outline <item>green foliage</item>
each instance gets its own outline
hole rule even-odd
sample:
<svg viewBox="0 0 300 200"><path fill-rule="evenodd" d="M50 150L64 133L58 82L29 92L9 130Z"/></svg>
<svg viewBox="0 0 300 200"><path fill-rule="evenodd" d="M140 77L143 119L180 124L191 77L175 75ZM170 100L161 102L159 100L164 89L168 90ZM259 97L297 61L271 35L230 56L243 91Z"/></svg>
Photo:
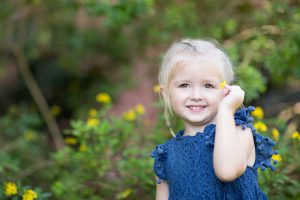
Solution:
<svg viewBox="0 0 300 200"><path fill-rule="evenodd" d="M1 138L1 145L2 149L0 153L0 176L8 177L12 178L18 176L20 171L24 168L29 168L29 166L32 166L32 163L36 163L36 159L43 157L45 153L48 149L42 147L45 141L45 137L41 131L40 132L42 123L41 119L34 108L24 104L20 106L13 105L7 109L6 114L1 117L0 126L2 131Z"/></svg>
<svg viewBox="0 0 300 200"><path fill-rule="evenodd" d="M36 109L27 105L23 105L19 106L15 105L11 105L7 110L6 115L2 116L1 118L0 125L3 132L7 137L12 138L10 139L16 138L21 134L25 133L25 131L30 129L35 130L39 129L41 127L42 123L41 119L37 113Z"/></svg>
<svg viewBox="0 0 300 200"><path fill-rule="evenodd" d="M261 74L256 68L250 66L246 67L247 66L242 66L237 69L236 75L238 78L237 84L245 91L246 91L246 95L245 99L246 103L249 102L254 99L257 99L260 93L264 92L266 88L265 83L266 82L264 77Z"/></svg>
<svg viewBox="0 0 300 200"><path fill-rule="evenodd" d="M295 138L291 138L291 133L287 136L281 136L277 143L277 147L279 150L279 154L283 159L277 164L275 172L269 171L263 172L259 174L260 183L262 187L263 191L267 193L269 197L272 197L272 199L300 199L300 193L298 188L300 187L299 177L300 167L299 155L300 139Z"/></svg>
<svg viewBox="0 0 300 200"><path fill-rule="evenodd" d="M126 113L122 118L107 117L112 104L107 104L98 110L92 109L83 120L75 120L71 122L72 129L66 130L66 143L70 144L64 150L52 155L56 164L47 169L55 178L51 187L52 192L57 199L111 199L121 199L126 198L135 199L139 199L138 194L147 193L146 199L151 199L154 192L148 193L153 189L155 183L153 178L152 165L152 161L149 156L152 146L147 145L150 138L144 131L144 125L139 115L138 111L133 111L134 115L126 119ZM73 138L77 142L69 143L67 138Z"/></svg>
<svg viewBox="0 0 300 200"><path fill-rule="evenodd" d="M31 186L27 185L22 185L21 182L16 183L12 182L0 182L1 187L0 194L0 199L3 200L35 200L33 199L40 200L45 200L50 199L48 198L52 196L52 194L47 192L43 192L40 187L32 188Z"/></svg>
<svg viewBox="0 0 300 200"><path fill-rule="evenodd" d="M265 131L257 127L258 131L262 134L271 138L277 143L275 149L277 149L279 153L271 158L279 163L275 164L276 170L275 171L267 170L264 171L258 170L258 176L260 185L262 189L267 195L269 198L276 199L300 199L300 192L298 189L300 186L299 178L300 166L299 156L300 138L299 132L296 131L292 132L288 131L287 127L287 123L282 119L278 118L263 118L263 115L253 115L257 117L254 124L255 127L257 122L263 122L266 126Z"/></svg>
<svg viewBox="0 0 300 200"><path fill-rule="evenodd" d="M112 104L100 106L94 102L94 96L99 90L109 92L113 100L117 99L117 94L135 82L128 79L131 66L138 59L148 61L156 67L158 58L171 42L183 37L214 38L222 44L236 67L236 81L246 92L246 104L258 100L265 92L299 86L300 70L299 66L300 44L300 1L290 0L283 1L277 0L256 2L248 0L244 1L190 1L119 0L115 1L79 0L58 0L50 1L32 0L16 1L2 0L0 11L0 80L7 84L0 84L1 94L0 176L1 181L12 181L21 180L27 185L37 186L51 192L54 199L94 200L105 199L153 199L155 187L154 175L152 171L152 160L148 157L154 145L162 142L171 136L164 122L163 115L159 115L153 130L147 127L135 110L134 120L128 121L121 117L110 117ZM278 128L280 135L277 146L282 159L275 172L266 171L259 174L261 186L271 199L299 199L299 141L291 137L290 121L266 118L262 120L270 127L264 134L273 137L271 128ZM42 120L36 110L32 106L31 99L23 82L8 76L14 71L16 62L9 46L10 41L20 46L27 62L48 101L60 105L62 112L57 118L64 130L67 147L59 152L53 152ZM179 120L174 117L172 126L175 131L181 128ZM91 116L87 112L92 107L97 107L97 116ZM161 110L161 105L155 103L156 109ZM43 192L38 192L38 196L42 198ZM19 183L18 188L24 188Z"/></svg>

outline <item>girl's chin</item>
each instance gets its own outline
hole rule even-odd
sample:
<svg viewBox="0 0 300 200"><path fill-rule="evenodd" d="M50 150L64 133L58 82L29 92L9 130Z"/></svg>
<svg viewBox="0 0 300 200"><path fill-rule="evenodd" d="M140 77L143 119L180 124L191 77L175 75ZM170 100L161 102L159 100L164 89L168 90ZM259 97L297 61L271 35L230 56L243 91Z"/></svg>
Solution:
<svg viewBox="0 0 300 200"><path fill-rule="evenodd" d="M186 118L186 120L185 121L190 124L194 126L204 126L208 124L215 123L215 122L214 118L208 118L198 117L194 116L196 117Z"/></svg>
<svg viewBox="0 0 300 200"><path fill-rule="evenodd" d="M205 124L205 120L199 120L199 118L197 119L191 119L185 120L186 122L192 125L197 126L203 126Z"/></svg>

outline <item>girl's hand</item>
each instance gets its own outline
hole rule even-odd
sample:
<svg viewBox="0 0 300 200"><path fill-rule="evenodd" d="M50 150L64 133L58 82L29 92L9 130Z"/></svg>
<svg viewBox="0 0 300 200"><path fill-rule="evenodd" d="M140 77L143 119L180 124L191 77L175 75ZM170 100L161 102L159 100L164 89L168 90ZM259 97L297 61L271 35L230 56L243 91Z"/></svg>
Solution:
<svg viewBox="0 0 300 200"><path fill-rule="evenodd" d="M223 95L224 97L219 104L219 108L228 108L230 111L235 112L242 104L244 100L244 98L245 92L237 85L226 85L223 90Z"/></svg>

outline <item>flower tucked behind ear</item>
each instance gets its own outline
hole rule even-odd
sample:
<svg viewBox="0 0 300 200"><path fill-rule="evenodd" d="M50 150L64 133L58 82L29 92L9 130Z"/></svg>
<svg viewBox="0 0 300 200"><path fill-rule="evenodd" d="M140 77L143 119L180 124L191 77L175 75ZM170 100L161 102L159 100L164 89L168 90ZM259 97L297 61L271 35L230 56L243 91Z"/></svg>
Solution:
<svg viewBox="0 0 300 200"><path fill-rule="evenodd" d="M162 87L158 84L153 87L153 91L156 93L159 93L161 88Z"/></svg>
<svg viewBox="0 0 300 200"><path fill-rule="evenodd" d="M223 89L224 89L227 84L227 83L228 82L224 81L220 83L220 88Z"/></svg>

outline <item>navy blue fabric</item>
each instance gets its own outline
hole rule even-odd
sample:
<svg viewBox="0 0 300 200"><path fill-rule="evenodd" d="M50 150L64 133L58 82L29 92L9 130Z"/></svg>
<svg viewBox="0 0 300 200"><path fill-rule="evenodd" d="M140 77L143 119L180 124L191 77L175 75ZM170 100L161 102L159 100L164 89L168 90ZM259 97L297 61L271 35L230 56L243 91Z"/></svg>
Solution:
<svg viewBox="0 0 300 200"><path fill-rule="evenodd" d="M199 200L203 199L238 200L263 200L267 199L266 195L261 191L257 181L257 168L265 169L270 168L274 170L271 160L272 155L279 153L273 150L274 142L270 139L259 134L252 125L253 119L249 113L254 110L254 107L247 107L239 110L235 113L234 117L236 125L245 129L246 127L251 128L253 134L256 150L256 160L253 166L248 166L243 175L231 182L221 182L215 175L213 167L213 154L215 130L215 125L211 124L207 125L202 133L198 133L194 136L183 136L184 130L179 131L174 138L170 139L166 143L156 146L151 155L154 159L154 171L158 178L157 182L158 184L163 180L168 181L169 193L169 200Z"/></svg>

